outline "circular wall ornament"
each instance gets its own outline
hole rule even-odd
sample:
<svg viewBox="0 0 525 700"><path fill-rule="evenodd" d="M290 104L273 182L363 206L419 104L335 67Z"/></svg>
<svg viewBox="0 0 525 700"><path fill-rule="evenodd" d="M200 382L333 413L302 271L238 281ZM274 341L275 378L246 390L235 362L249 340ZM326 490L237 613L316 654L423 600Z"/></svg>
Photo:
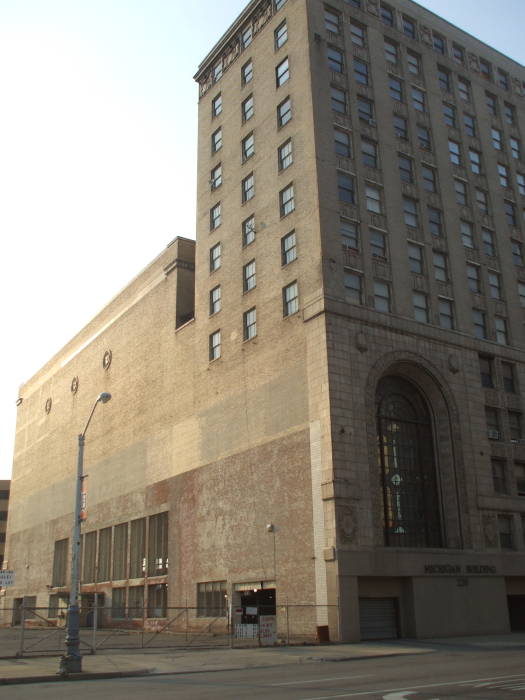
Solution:
<svg viewBox="0 0 525 700"><path fill-rule="evenodd" d="M72 379L70 388L72 393L72 394L76 394L78 390L79 384L79 380L78 376L76 376Z"/></svg>
<svg viewBox="0 0 525 700"><path fill-rule="evenodd" d="M50 413L52 406L52 400L53 399L49 398L46 400L45 407L45 411L48 415Z"/></svg>
<svg viewBox="0 0 525 700"><path fill-rule="evenodd" d="M112 360L112 351L110 350L106 350L104 354L102 363L103 367L106 371L110 367Z"/></svg>

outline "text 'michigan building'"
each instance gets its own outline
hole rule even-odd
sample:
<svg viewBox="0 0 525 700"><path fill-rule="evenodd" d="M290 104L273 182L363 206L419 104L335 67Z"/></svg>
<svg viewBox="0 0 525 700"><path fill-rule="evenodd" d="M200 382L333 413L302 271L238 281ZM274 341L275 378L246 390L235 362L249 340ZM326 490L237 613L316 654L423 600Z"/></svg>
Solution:
<svg viewBox="0 0 525 700"><path fill-rule="evenodd" d="M223 617L229 601L246 618L261 604L279 614L280 604L310 606L309 631L328 626L331 639L348 640L496 633L525 628L525 442L523 433L525 268L523 254L525 163L521 129L525 129L525 72L522 66L409 0L253 0L199 65L197 241L177 238L20 391L5 565L16 570L16 585L7 590L3 605L37 604L56 617L68 593L76 440L97 394L107 390L114 398L92 422L86 448L89 517L83 526L82 593L85 603L101 595L109 620L144 615L159 620L173 607L190 606L198 617Z"/></svg>

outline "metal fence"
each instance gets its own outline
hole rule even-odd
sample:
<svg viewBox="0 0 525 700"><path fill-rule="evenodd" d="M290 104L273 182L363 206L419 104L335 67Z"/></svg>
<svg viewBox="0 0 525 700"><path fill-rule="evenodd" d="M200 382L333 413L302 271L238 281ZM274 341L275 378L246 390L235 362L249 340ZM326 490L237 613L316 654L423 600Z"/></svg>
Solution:
<svg viewBox="0 0 525 700"><path fill-rule="evenodd" d="M202 609L187 607L168 608L161 611L162 616L151 617L153 610L146 608L119 612L116 618L112 609L104 606L92 606L81 611L80 645L82 654L92 654L105 650L136 650L205 648L316 644L329 641L329 620L337 615L336 606L294 605L287 604L274 607L256 606L249 609L207 611L204 617ZM18 607L0 610L0 657L40 655L55 655L63 653L67 622L66 614L45 608L22 605Z"/></svg>

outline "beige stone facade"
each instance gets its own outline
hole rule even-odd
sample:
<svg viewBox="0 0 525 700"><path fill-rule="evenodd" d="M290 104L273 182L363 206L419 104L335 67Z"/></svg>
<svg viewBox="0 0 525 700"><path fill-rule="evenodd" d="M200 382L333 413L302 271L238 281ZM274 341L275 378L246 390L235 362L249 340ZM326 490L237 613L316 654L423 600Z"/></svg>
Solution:
<svg viewBox="0 0 525 700"><path fill-rule="evenodd" d="M241 607L249 584L278 602L310 605L309 631L328 626L332 640L499 632L525 628L525 451L523 431L525 266L521 255L525 191L523 67L408 0L385 4L366 0L253 0L204 60L196 75L200 90L198 161L197 242L178 238L22 389L18 417L7 557L18 576L7 602L31 598L53 609L68 590L67 559L74 483L75 441L99 392L110 391L111 403L98 407L87 437L88 517L83 527L83 595L103 594L109 612L145 603L157 618L167 606L208 607L214 591Z"/></svg>
<svg viewBox="0 0 525 700"><path fill-rule="evenodd" d="M3 566L6 536L7 521L9 498L10 480L0 480L0 570Z"/></svg>

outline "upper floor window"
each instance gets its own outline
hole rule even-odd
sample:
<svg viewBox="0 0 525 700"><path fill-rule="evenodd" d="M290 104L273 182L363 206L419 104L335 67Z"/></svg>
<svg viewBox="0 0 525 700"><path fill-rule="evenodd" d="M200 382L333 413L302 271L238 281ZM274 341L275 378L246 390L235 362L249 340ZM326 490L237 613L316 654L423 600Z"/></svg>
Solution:
<svg viewBox="0 0 525 700"><path fill-rule="evenodd" d="M475 117L469 114L463 114L464 121L465 131L467 135L472 137L476 137L476 126Z"/></svg>
<svg viewBox="0 0 525 700"><path fill-rule="evenodd" d="M340 30L340 17L339 13L334 10L325 7L324 16L325 22L325 26L326 30L331 32L335 34L339 34Z"/></svg>
<svg viewBox="0 0 525 700"><path fill-rule="evenodd" d="M370 212L376 214L381 214L382 212L381 195L380 190L376 187L372 185L366 184L365 187L365 193L366 209Z"/></svg>
<svg viewBox="0 0 525 700"><path fill-rule="evenodd" d="M389 62L395 64L398 62L398 46L393 42L385 38L384 43L385 58Z"/></svg>
<svg viewBox="0 0 525 700"><path fill-rule="evenodd" d="M463 47L462 47L457 44L453 43L452 46L452 58L458 63L463 64L465 55Z"/></svg>
<svg viewBox="0 0 525 700"><path fill-rule="evenodd" d="M222 221L221 208L221 203L219 202L210 209L210 230L214 230L220 226Z"/></svg>
<svg viewBox="0 0 525 700"><path fill-rule="evenodd" d="M362 47L366 46L366 30L364 26L354 21L350 21L350 38L353 44Z"/></svg>
<svg viewBox="0 0 525 700"><path fill-rule="evenodd" d="M361 304L363 300L363 285L362 274L356 272L352 270L345 268L344 273L344 279L345 295L348 300Z"/></svg>
<svg viewBox="0 0 525 700"><path fill-rule="evenodd" d="M451 75L449 70L439 65L437 69L438 75L438 81L440 86L442 90L446 91L450 91L451 87Z"/></svg>
<svg viewBox="0 0 525 700"><path fill-rule="evenodd" d="M254 143L254 136L253 132L249 133L241 142L242 160L244 162L254 155L255 150Z"/></svg>
<svg viewBox="0 0 525 700"><path fill-rule="evenodd" d="M516 159L519 159L521 155L521 151L520 142L519 140L513 137L510 137L509 142L512 157Z"/></svg>
<svg viewBox="0 0 525 700"><path fill-rule="evenodd" d="M334 138L335 150L336 154L342 157L349 158L351 157L351 138L349 133L345 131L338 129L334 129Z"/></svg>
<svg viewBox="0 0 525 700"><path fill-rule="evenodd" d="M403 101L403 84L401 80L390 75L388 79L389 83L389 93L392 98L397 101Z"/></svg>
<svg viewBox="0 0 525 700"><path fill-rule="evenodd" d="M485 79L490 80L492 79L492 68L489 62L481 58L479 58L480 73Z"/></svg>
<svg viewBox="0 0 525 700"><path fill-rule="evenodd" d="M469 81L462 77L458 76L457 81L457 87L459 96L462 100L466 101L470 101L471 88Z"/></svg>
<svg viewBox="0 0 525 700"><path fill-rule="evenodd" d="M357 223L341 217L339 225L339 231L343 248L347 250L351 250L355 251L359 250L359 227Z"/></svg>
<svg viewBox="0 0 525 700"><path fill-rule="evenodd" d="M211 149L212 153L219 151L222 147L222 128L219 128L212 134L211 139Z"/></svg>
<svg viewBox="0 0 525 700"><path fill-rule="evenodd" d="M407 64L409 72L415 75L419 75L421 71L421 59L420 55L412 51L407 51Z"/></svg>
<svg viewBox="0 0 525 700"><path fill-rule="evenodd" d="M211 247L209 253L209 263L210 273L220 268L221 264L221 245L222 244L218 243Z"/></svg>
<svg viewBox="0 0 525 700"><path fill-rule="evenodd" d="M284 101L279 104L277 108L277 118L278 126L282 127L290 121L292 117L292 105L291 98L287 97Z"/></svg>
<svg viewBox="0 0 525 700"><path fill-rule="evenodd" d="M331 106L334 111L343 114L347 114L347 98L346 91L331 85L330 92Z"/></svg>
<svg viewBox="0 0 525 700"><path fill-rule="evenodd" d="M245 49L252 43L253 37L253 30L252 25L247 26L242 32L241 37L241 44L243 49Z"/></svg>
<svg viewBox="0 0 525 700"><path fill-rule="evenodd" d="M369 69L367 63L358 59L354 59L354 76L356 80L359 84L365 85L369 85Z"/></svg>
<svg viewBox="0 0 525 700"><path fill-rule="evenodd" d="M329 68L335 72L340 73L344 73L344 57L343 52L336 48L328 45L327 50L327 56Z"/></svg>
<svg viewBox="0 0 525 700"><path fill-rule="evenodd" d="M241 69L241 81L243 85L250 83L253 78L253 63L251 59L243 65Z"/></svg>
<svg viewBox="0 0 525 700"><path fill-rule="evenodd" d="M444 55L446 52L446 41L444 37L435 32L432 32L432 41L434 50L439 53Z"/></svg>
<svg viewBox="0 0 525 700"><path fill-rule="evenodd" d="M338 172L337 174L338 196L339 200L346 203L353 204L355 203L354 181L353 177L347 174L348 173Z"/></svg>
<svg viewBox="0 0 525 700"><path fill-rule="evenodd" d="M286 42L288 38L287 27L286 19L277 27L274 33L274 38L275 48L278 49L282 47Z"/></svg>
<svg viewBox="0 0 525 700"><path fill-rule="evenodd" d="M498 68L496 74L496 81L499 86L505 90L509 90L509 77L508 73L500 68Z"/></svg>
<svg viewBox="0 0 525 700"><path fill-rule="evenodd" d="M250 200L254 197L255 191L255 186L254 175L255 174L251 173L242 180L241 192L242 196L242 203L246 202Z"/></svg>
<svg viewBox="0 0 525 700"><path fill-rule="evenodd" d="M244 247L248 246L255 241L256 232L255 229L255 219L254 215L252 215L242 222L242 242Z"/></svg>
<svg viewBox="0 0 525 700"><path fill-rule="evenodd" d="M290 284L284 287L282 291L283 309L283 317L289 316L299 311L298 285L296 280Z"/></svg>
<svg viewBox="0 0 525 700"><path fill-rule="evenodd" d="M215 117L219 115L222 111L222 96L220 92L219 94L214 97L212 101L212 116Z"/></svg>
<svg viewBox="0 0 525 700"><path fill-rule="evenodd" d="M394 10L389 6L381 2L380 9L380 17L383 23L388 26L393 27L395 23L394 16Z"/></svg>
<svg viewBox="0 0 525 700"><path fill-rule="evenodd" d="M276 86L279 87L288 81L290 76L289 61L287 56L275 69L276 79Z"/></svg>
<svg viewBox="0 0 525 700"><path fill-rule="evenodd" d="M416 25L415 21L408 17L403 14L402 21L403 27L403 31L405 35L412 39L416 39Z"/></svg>
<svg viewBox="0 0 525 700"><path fill-rule="evenodd" d="M490 114L497 117L498 111L497 99L496 96L488 92L485 93L487 107Z"/></svg>
<svg viewBox="0 0 525 700"><path fill-rule="evenodd" d="M509 125L514 125L516 120L516 114L514 105L508 103L504 103L504 108L503 113L506 123L511 124Z"/></svg>
<svg viewBox="0 0 525 700"><path fill-rule="evenodd" d="M289 214L294 211L295 207L294 196L294 189L293 184L289 184L289 185L279 192L279 199L280 213L281 217L287 216Z"/></svg>
<svg viewBox="0 0 525 700"><path fill-rule="evenodd" d="M221 186L222 182L222 165L218 164L216 167L211 170L210 177L210 186L211 190L214 190Z"/></svg>
<svg viewBox="0 0 525 700"><path fill-rule="evenodd" d="M247 121L253 117L254 113L254 99L253 95L249 95L242 103L241 107L242 115L242 120L243 122Z"/></svg>
<svg viewBox="0 0 525 700"><path fill-rule="evenodd" d="M283 170L287 168L293 163L293 157L292 142L290 138L286 142L281 145L278 149L278 169Z"/></svg>
<svg viewBox="0 0 525 700"><path fill-rule="evenodd" d="M283 266L288 264L294 261L297 257L296 236L295 231L293 231L281 238L281 262Z"/></svg>
<svg viewBox="0 0 525 700"><path fill-rule="evenodd" d="M426 96L425 92L416 87L412 86L412 103L415 110L422 112L426 112Z"/></svg>

